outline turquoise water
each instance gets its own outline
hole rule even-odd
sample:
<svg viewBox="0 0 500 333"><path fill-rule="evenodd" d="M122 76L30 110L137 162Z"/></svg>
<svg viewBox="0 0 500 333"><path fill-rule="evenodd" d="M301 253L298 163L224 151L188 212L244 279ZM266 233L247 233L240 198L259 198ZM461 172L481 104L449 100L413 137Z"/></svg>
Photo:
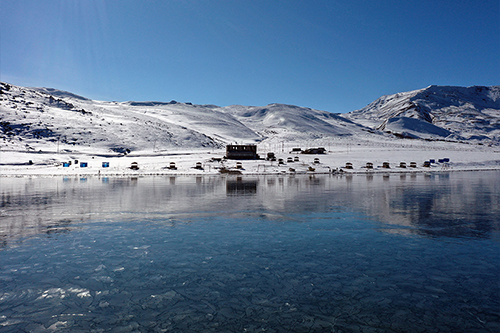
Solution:
<svg viewBox="0 0 500 333"><path fill-rule="evenodd" d="M465 173L403 175L286 177L158 177L131 179L108 178L1 179L0 262L0 332L390 332L496 332L500 330L500 189L498 172Z"/></svg>

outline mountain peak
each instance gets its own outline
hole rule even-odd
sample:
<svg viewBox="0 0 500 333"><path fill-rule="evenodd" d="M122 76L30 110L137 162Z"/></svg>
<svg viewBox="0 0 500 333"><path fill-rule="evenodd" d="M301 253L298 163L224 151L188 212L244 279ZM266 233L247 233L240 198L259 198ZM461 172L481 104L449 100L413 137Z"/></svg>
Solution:
<svg viewBox="0 0 500 333"><path fill-rule="evenodd" d="M423 89L383 96L362 109L351 112L346 116L351 120L359 122L367 126L404 136L426 139L432 138L439 139L450 137L461 139L479 138L488 142L500 142L500 86L493 86L489 87L481 86L464 87L431 85ZM407 121L402 118L411 118L419 121ZM432 131L428 125L433 125Z"/></svg>

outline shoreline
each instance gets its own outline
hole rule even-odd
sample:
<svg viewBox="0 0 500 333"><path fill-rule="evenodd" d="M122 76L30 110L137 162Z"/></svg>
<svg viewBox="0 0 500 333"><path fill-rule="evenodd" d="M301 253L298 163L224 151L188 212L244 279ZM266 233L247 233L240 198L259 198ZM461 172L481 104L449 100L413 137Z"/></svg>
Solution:
<svg viewBox="0 0 500 333"><path fill-rule="evenodd" d="M449 168L445 169L439 168L422 168L406 170L385 169L383 170L357 170L325 172L326 171L313 172L309 171L305 172L253 172L231 173L209 172L200 173L178 172L97 172L45 173L2 173L0 170L0 178L44 178L67 177L86 177L105 178L109 177L116 178L156 177L205 177L203 176L212 177L216 176L225 177L265 176L290 176L288 177L299 176L329 175L336 176L361 175L391 175L424 174L428 173L437 174L464 172L473 172L500 171L500 167L485 167L483 168Z"/></svg>

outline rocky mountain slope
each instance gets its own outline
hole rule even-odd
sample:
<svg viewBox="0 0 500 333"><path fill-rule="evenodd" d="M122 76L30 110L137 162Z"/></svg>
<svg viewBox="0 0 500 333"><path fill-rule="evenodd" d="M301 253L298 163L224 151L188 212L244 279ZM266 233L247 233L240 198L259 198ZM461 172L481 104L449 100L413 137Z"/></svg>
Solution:
<svg viewBox="0 0 500 333"><path fill-rule="evenodd" d="M441 86L430 86L424 89L384 96L378 99L364 108L349 113L344 115L349 119L374 129L393 133L408 138L463 140L490 143L498 143L500 139L500 86L483 87L479 86L467 87Z"/></svg>

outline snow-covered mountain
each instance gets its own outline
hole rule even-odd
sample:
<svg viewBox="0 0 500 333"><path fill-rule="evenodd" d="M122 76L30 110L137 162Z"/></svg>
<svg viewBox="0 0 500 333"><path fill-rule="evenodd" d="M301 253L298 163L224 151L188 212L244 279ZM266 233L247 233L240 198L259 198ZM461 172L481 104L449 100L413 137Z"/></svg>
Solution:
<svg viewBox="0 0 500 333"><path fill-rule="evenodd" d="M353 122L339 115L324 111L315 110L310 108L274 103L263 107L255 106L230 106L219 109L220 111L231 115L264 138L278 137L283 140L309 140L329 137L350 136L354 134L358 134L362 131L368 131L368 129Z"/></svg>
<svg viewBox="0 0 500 333"><path fill-rule="evenodd" d="M349 113L344 115L349 119L374 129L390 132L408 138L462 140L482 141L490 143L498 143L500 139L500 86L483 87L479 86L467 87L445 86L430 86L423 89L390 95L381 97L364 108Z"/></svg>
<svg viewBox="0 0 500 333"><path fill-rule="evenodd" d="M0 148L8 150L29 151L62 150L70 151L84 149L98 152L161 151L179 148L220 148L229 143L248 143L315 142L319 144L339 140L353 142L393 140L400 138L412 138L490 143L497 144L500 140L500 86L488 87L446 87L432 86L420 90L384 96L362 109L346 114L335 114L303 107L281 104L270 104L266 106L232 106L198 105L176 102L109 102L92 100L71 93L49 88L26 88L0 82Z"/></svg>
<svg viewBox="0 0 500 333"><path fill-rule="evenodd" d="M0 144L14 149L43 150L44 146L57 144L62 149L71 150L84 147L100 150L122 152L129 150L163 150L177 148L222 147L229 143L257 143L267 140L315 139L327 137L348 136L369 130L340 116L328 112L288 105L272 104L265 107L237 106L194 105L190 103L168 102L111 102L95 101L67 92L46 88L27 88L1 83L0 88Z"/></svg>

